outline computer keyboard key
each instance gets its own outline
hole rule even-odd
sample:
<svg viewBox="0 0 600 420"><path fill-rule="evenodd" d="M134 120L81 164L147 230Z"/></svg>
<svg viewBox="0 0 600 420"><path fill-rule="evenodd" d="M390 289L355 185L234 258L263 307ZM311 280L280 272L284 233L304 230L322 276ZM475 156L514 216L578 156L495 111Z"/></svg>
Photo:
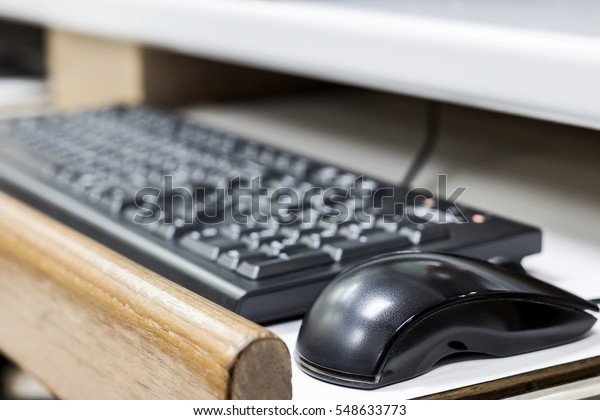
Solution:
<svg viewBox="0 0 600 420"><path fill-rule="evenodd" d="M120 186L116 188L113 188L109 191L103 193L98 203L99 206L109 211L111 214L116 215L122 212L127 206L135 205L135 195L139 189L132 186Z"/></svg>
<svg viewBox="0 0 600 420"><path fill-rule="evenodd" d="M215 262L221 253L229 251L245 248L245 245L225 237L218 236L206 238L199 237L196 235L186 235L179 240L179 245L195 254Z"/></svg>
<svg viewBox="0 0 600 420"><path fill-rule="evenodd" d="M289 238L297 240L304 234L319 233L324 229L320 227L316 227L311 223L302 223L298 223L282 225L278 232L284 235Z"/></svg>
<svg viewBox="0 0 600 420"><path fill-rule="evenodd" d="M357 240L345 240L324 245L321 249L325 252L329 253L335 261L344 261L361 257L369 254L389 252L406 249L412 245L408 238L394 233L385 232L383 233L377 233L370 236L362 236Z"/></svg>
<svg viewBox="0 0 600 420"><path fill-rule="evenodd" d="M402 215L397 216L385 216L377 218L375 224L376 227L379 227L389 232L396 232L401 227Z"/></svg>
<svg viewBox="0 0 600 420"><path fill-rule="evenodd" d="M256 232L261 232L265 230L265 226L253 226L249 224L243 225L235 223L232 223L221 228L221 234L235 240L239 240L240 237L244 236L248 236Z"/></svg>
<svg viewBox="0 0 600 420"><path fill-rule="evenodd" d="M247 244L248 248L253 249L258 249L261 245L271 243L271 242L290 241L285 235L279 234L274 234L263 236L259 234L253 235L245 236L241 238L243 243Z"/></svg>
<svg viewBox="0 0 600 420"><path fill-rule="evenodd" d="M449 231L447 226L445 225L430 223L424 224L404 226L400 229L400 235L404 236L410 240L412 244L417 245L440 240L447 239L449 236Z"/></svg>
<svg viewBox="0 0 600 420"><path fill-rule="evenodd" d="M293 236L292 237L292 238L301 239L305 237L310 236L316 235L320 236L324 235L325 236L330 236L334 234L334 230L323 228L325 227L313 227L305 229L297 230L297 235Z"/></svg>
<svg viewBox="0 0 600 420"><path fill-rule="evenodd" d="M307 251L311 249L305 244L301 243L296 243L288 245L282 242L274 242L267 244L262 245L259 250L270 256L277 256L282 253L289 254L294 252L303 251Z"/></svg>
<svg viewBox="0 0 600 420"><path fill-rule="evenodd" d="M361 236L371 236L380 233L384 233L388 232L384 229L379 227L372 227L368 228L364 228L361 233Z"/></svg>
<svg viewBox="0 0 600 420"><path fill-rule="evenodd" d="M381 232L385 231L381 228L374 227L368 223L351 223L341 227L337 230L337 234L348 238L349 239L356 239L365 233L369 232L370 233Z"/></svg>
<svg viewBox="0 0 600 420"><path fill-rule="evenodd" d="M317 249L328 243L338 242L347 240L347 237L339 235L334 235L326 236L314 233L314 234L307 235L300 238L299 242L305 244L311 248Z"/></svg>
<svg viewBox="0 0 600 420"><path fill-rule="evenodd" d="M149 230L155 229L158 225L158 220L160 216L153 213L150 209L133 205L125 207L121 214L122 218L129 223L135 226L143 227Z"/></svg>
<svg viewBox="0 0 600 420"><path fill-rule="evenodd" d="M269 277L297 271L325 264L332 263L332 258L326 253L321 251L314 250L295 254L281 254L277 257L271 257L270 259L259 261L248 261L244 260L237 269L237 273L245 277L255 280L263 279Z"/></svg>
<svg viewBox="0 0 600 420"><path fill-rule="evenodd" d="M217 263L219 265L230 270L235 270L238 266L242 260L250 262L255 260L258 261L270 258L270 256L259 250L252 250L245 248L240 249L236 249L228 251L224 253L218 258Z"/></svg>
<svg viewBox="0 0 600 420"><path fill-rule="evenodd" d="M375 227L381 228L387 231L392 232L397 232L404 227L407 227L412 229L416 228L416 226L427 223L427 221L414 216L409 217L405 215L399 215L397 216L385 216L377 218L375 223Z"/></svg>
<svg viewBox="0 0 600 420"><path fill-rule="evenodd" d="M179 237L192 230L197 228L197 226L191 223L187 223L182 219L178 218L173 220L171 223L167 223L163 220L159 220L156 229L152 230L154 234L166 240L170 241Z"/></svg>

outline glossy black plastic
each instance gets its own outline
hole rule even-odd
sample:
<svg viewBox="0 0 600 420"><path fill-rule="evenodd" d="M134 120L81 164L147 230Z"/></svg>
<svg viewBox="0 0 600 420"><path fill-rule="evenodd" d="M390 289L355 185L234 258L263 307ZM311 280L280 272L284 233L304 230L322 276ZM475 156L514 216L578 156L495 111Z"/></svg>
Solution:
<svg viewBox="0 0 600 420"><path fill-rule="evenodd" d="M426 372L439 360L451 354L463 352L475 352L498 356L507 356L559 345L578 339L592 327L597 319L585 310L598 311L597 305L530 276L513 272L483 261L440 253L408 253L385 254L345 272L325 288L303 320L296 349L296 359L306 373L329 382L360 388L376 388L411 378Z"/></svg>

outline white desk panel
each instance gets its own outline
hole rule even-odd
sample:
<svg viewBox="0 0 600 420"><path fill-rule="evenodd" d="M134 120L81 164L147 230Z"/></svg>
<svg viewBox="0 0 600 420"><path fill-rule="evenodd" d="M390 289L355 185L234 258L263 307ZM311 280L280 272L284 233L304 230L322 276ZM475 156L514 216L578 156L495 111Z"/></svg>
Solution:
<svg viewBox="0 0 600 420"><path fill-rule="evenodd" d="M93 34L139 41L189 53L393 92L403 93L600 129L600 19L600 3L591 0L523 1L432 0L426 1L352 0L85 0L0 0L0 14L39 22L45 25Z"/></svg>

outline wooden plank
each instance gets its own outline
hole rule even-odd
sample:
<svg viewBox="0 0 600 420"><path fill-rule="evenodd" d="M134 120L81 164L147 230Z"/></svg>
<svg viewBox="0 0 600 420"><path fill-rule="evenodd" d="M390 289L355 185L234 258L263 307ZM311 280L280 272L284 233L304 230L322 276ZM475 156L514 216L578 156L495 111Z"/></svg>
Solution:
<svg viewBox="0 0 600 420"><path fill-rule="evenodd" d="M547 388L507 398L514 400L525 400L542 399L546 400L550 399L555 400L596 400L600 399L600 376L596 376L591 378L590 378Z"/></svg>
<svg viewBox="0 0 600 420"><path fill-rule="evenodd" d="M512 397L518 395L524 395L530 392L546 389L594 377L600 376L600 356L592 358L563 364L495 380L421 397L420 399L496 399Z"/></svg>
<svg viewBox="0 0 600 420"><path fill-rule="evenodd" d="M152 105L169 106L177 106L240 99L254 98L326 87L331 85L313 80L229 63L225 63L149 47L142 47L144 102Z"/></svg>
<svg viewBox="0 0 600 420"><path fill-rule="evenodd" d="M291 398L291 370L289 353L284 343L269 331L168 281L5 194L0 192L0 350L44 383L60 398L226 399Z"/></svg>
<svg viewBox="0 0 600 420"><path fill-rule="evenodd" d="M255 97L322 87L327 85L305 78L200 58L125 41L109 39L51 29L47 36L48 71L54 105L57 109L66 111L117 104L129 105L143 103L166 106L177 106L202 102Z"/></svg>
<svg viewBox="0 0 600 420"><path fill-rule="evenodd" d="M81 35L50 29L47 33L47 65L53 103L57 109L66 110L111 105L116 103L127 105L138 104L144 100L143 69L143 59L141 49L134 43Z"/></svg>

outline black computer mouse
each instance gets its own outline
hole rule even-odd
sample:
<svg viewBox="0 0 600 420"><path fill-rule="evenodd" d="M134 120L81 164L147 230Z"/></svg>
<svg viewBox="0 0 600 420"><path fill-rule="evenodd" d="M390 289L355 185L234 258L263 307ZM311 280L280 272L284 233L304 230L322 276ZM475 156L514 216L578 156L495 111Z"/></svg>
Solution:
<svg viewBox="0 0 600 420"><path fill-rule="evenodd" d="M571 342L583 336L596 323L596 317L585 311L598 311L598 305L527 275L514 272L487 262L464 257L438 253L398 252L377 257L342 273L324 289L305 316L299 333L295 357L303 372L327 382L358 388L373 389L408 379L427 372L441 359L454 353L473 352L497 356L510 356Z"/></svg>

